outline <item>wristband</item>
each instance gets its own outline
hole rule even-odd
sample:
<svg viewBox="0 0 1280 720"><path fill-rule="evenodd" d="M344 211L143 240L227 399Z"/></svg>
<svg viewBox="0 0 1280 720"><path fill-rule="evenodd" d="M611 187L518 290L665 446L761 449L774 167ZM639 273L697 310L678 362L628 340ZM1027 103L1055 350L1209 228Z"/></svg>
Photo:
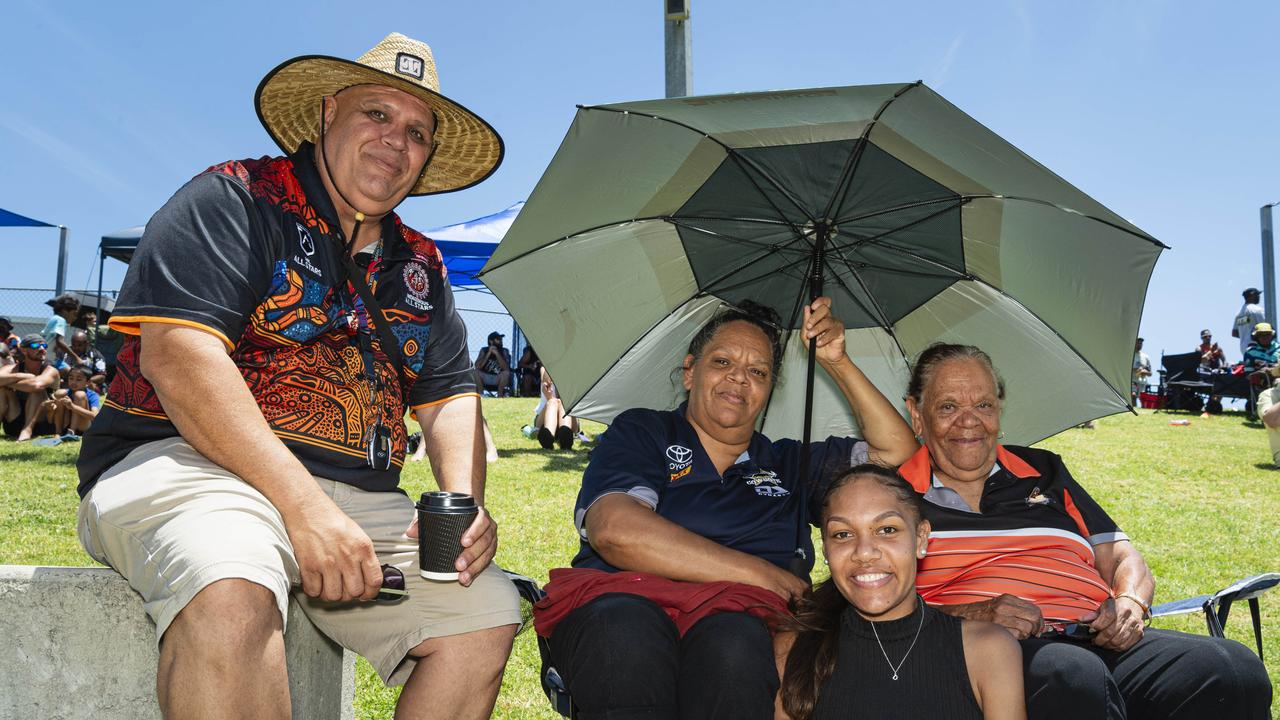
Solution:
<svg viewBox="0 0 1280 720"><path fill-rule="evenodd" d="M1130 592L1115 593L1115 599L1126 598L1136 602L1141 608L1143 612L1143 620L1146 622L1151 620L1151 612L1150 605L1144 602L1137 594Z"/></svg>

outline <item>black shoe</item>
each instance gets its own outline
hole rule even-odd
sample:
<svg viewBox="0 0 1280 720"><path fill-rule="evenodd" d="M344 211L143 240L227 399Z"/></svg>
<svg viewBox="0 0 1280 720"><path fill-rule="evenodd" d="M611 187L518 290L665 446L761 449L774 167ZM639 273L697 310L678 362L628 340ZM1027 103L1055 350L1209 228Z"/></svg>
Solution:
<svg viewBox="0 0 1280 720"><path fill-rule="evenodd" d="M561 426L555 431L555 439L561 450L568 450L572 449L574 439L572 432L569 427Z"/></svg>
<svg viewBox="0 0 1280 720"><path fill-rule="evenodd" d="M406 453L410 455L414 454L422 440L422 436L421 432L415 432L408 436L406 443Z"/></svg>
<svg viewBox="0 0 1280 720"><path fill-rule="evenodd" d="M555 441L555 437L550 430L545 427L543 427L538 430L537 436L539 442L544 449L552 449Z"/></svg>

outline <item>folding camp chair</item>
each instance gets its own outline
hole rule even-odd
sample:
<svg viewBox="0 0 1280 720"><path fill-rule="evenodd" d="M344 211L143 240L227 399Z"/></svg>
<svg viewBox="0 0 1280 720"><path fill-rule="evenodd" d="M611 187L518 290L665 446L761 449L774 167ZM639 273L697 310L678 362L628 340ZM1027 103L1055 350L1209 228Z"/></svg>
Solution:
<svg viewBox="0 0 1280 720"><path fill-rule="evenodd" d="M1224 630L1231 606L1235 601L1248 600L1258 655L1263 660L1262 632L1258 596L1280 584L1280 573L1265 573L1242 579L1212 595L1203 595L1162 604L1151 608L1152 618L1164 617L1204 611L1209 635L1217 637L1225 637Z"/></svg>
<svg viewBox="0 0 1280 720"><path fill-rule="evenodd" d="M552 663L549 644L546 638L536 636L541 664L540 679L543 690L555 711L565 718L576 718L576 709L573 705L566 685ZM531 605L545 597L545 593L533 578L504 570L508 578L512 581L521 597Z"/></svg>

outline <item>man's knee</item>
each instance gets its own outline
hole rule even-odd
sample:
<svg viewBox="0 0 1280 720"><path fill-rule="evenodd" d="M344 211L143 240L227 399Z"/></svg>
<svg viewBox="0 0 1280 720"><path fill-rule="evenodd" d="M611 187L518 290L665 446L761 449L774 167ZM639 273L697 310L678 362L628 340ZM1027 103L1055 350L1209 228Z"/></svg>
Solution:
<svg viewBox="0 0 1280 720"><path fill-rule="evenodd" d="M243 658L246 648L260 648L271 641L274 634L283 637L283 623L273 592L262 585L243 579L231 578L217 581L205 587L178 613L162 637L162 653L169 646L182 646L184 652L193 652L208 656L225 656Z"/></svg>
<svg viewBox="0 0 1280 720"><path fill-rule="evenodd" d="M454 635L429 638L410 650L409 655L416 658L426 658L431 656L456 655L466 654L477 659L492 660L503 666L510 654L516 634L519 628L517 625L505 625Z"/></svg>

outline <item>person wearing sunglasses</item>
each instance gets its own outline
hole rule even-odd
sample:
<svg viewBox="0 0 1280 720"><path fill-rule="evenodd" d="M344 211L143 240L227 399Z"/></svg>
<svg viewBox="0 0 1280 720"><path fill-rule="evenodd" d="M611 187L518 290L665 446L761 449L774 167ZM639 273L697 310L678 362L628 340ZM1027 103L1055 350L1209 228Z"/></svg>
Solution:
<svg viewBox="0 0 1280 720"><path fill-rule="evenodd" d="M54 429L42 407L59 385L60 374L47 360L48 345L41 334L30 334L22 338L13 354L16 363L0 368L0 417L5 435L20 442L29 441L33 436L52 434Z"/></svg>
<svg viewBox="0 0 1280 720"><path fill-rule="evenodd" d="M427 45L394 32L355 62L315 54L287 60L261 80L255 98L259 119L285 155L218 164L187 183L149 220L128 271L109 326L126 336L104 407L84 436L80 458L80 538L91 555L118 570L143 596L160 640L157 695L166 718L205 716L211 697L227 717L287 718L290 706L282 636L291 590L309 619L330 638L366 658L387 685L402 685L396 717L488 718L521 617L515 588L494 564L497 525L483 509L463 536L458 582L430 582L419 575L413 502L398 488L407 440L404 415L416 414L439 489L484 498L485 465L478 389L440 251L431 240L403 224L394 211L406 197L461 190L488 178L503 156L501 139L485 121L440 93L435 62Z"/></svg>

